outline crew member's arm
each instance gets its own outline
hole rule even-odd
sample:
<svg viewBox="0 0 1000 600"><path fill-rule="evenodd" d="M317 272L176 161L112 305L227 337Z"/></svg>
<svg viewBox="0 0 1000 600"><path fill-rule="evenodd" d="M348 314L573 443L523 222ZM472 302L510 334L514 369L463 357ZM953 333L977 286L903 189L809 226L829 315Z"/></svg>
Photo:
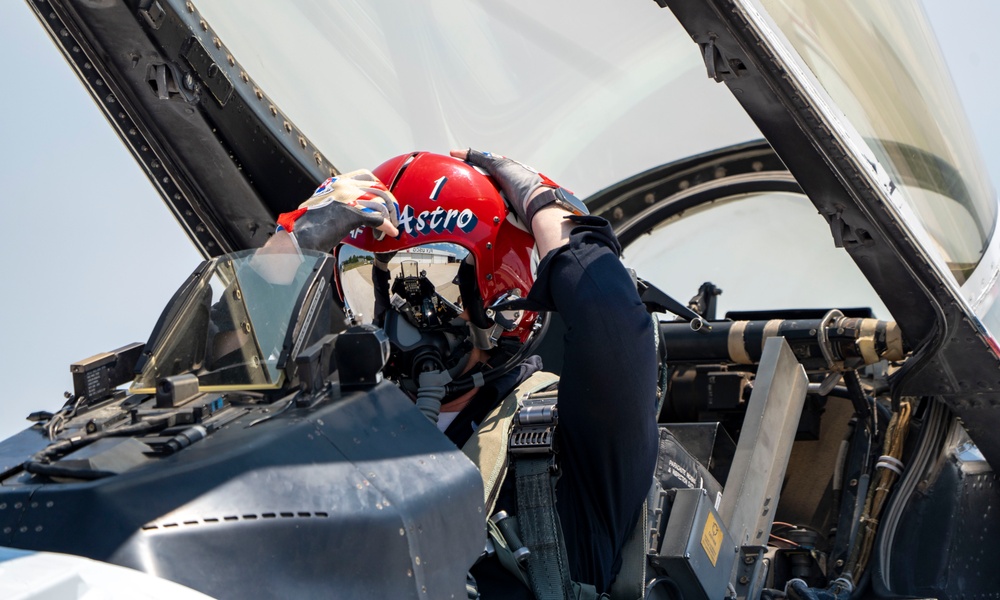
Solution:
<svg viewBox="0 0 1000 600"><path fill-rule="evenodd" d="M367 226L390 236L398 235L395 198L371 171L360 170L327 179L316 190L312 196L293 211L279 215L277 230L255 254L255 258L268 256L268 260L252 260L251 265L267 282L284 285L290 283L301 260L299 250L303 249L330 252L354 229Z"/></svg>
<svg viewBox="0 0 1000 600"><path fill-rule="evenodd" d="M553 244L542 260L529 299L556 308L567 326L559 399L560 461L563 473L557 488L559 511L567 546L577 550L570 553L571 571L600 590L608 590L625 538L630 534L652 480L655 465L657 437L655 418L657 368L652 320L639 299L634 283L619 259L620 247L608 223L602 218L571 216L557 207L542 209L534 218L533 227L538 245Z"/></svg>
<svg viewBox="0 0 1000 600"><path fill-rule="evenodd" d="M312 196L292 212L281 214L277 220L278 226L276 234L269 239L264 248L268 250L299 248L329 252L353 230L366 225L391 236L398 236L397 221L397 202L382 182L371 171L359 170L330 178L319 186Z"/></svg>
<svg viewBox="0 0 1000 600"><path fill-rule="evenodd" d="M559 513L574 576L604 591L609 587L623 543L630 533L652 480L655 464L657 436L655 417L657 371L653 322L641 302L632 279L620 261L620 246L608 223L603 218L573 215L550 201L555 183L518 162L485 153L453 151L453 155L486 169L498 181L514 211L527 223L535 238L542 261L528 299L551 310L558 310L567 327L559 400L560 464L563 472L557 488Z"/></svg>

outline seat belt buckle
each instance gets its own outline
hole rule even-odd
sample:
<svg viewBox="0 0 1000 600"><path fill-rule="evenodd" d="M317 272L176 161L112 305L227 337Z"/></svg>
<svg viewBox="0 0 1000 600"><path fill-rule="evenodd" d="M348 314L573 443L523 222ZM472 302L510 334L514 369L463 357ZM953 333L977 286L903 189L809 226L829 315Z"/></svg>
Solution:
<svg viewBox="0 0 1000 600"><path fill-rule="evenodd" d="M557 400L555 394L544 393L534 397L530 396L524 399L515 416L509 440L508 449L511 454L552 454L556 453L555 442L555 429L558 421Z"/></svg>

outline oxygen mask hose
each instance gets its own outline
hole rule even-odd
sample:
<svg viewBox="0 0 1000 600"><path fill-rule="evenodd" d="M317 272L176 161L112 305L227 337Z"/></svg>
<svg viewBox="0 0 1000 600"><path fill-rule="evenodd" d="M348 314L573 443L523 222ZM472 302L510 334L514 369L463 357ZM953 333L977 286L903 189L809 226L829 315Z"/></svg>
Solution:
<svg viewBox="0 0 1000 600"><path fill-rule="evenodd" d="M416 406L432 423L437 424L443 400L446 394L446 385L453 380L447 371L424 371L419 374Z"/></svg>

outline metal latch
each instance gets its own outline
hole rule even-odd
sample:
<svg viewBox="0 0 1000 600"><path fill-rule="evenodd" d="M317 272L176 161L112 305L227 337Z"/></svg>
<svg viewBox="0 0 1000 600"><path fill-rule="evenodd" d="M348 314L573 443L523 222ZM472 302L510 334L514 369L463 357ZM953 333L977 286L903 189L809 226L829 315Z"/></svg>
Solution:
<svg viewBox="0 0 1000 600"><path fill-rule="evenodd" d="M555 430L558 420L557 397L555 392L543 392L524 399L515 416L512 430L509 440L509 452L515 454L550 454L555 452L554 441Z"/></svg>
<svg viewBox="0 0 1000 600"><path fill-rule="evenodd" d="M153 30L158 30L163 23L166 14L159 1L155 0L151 1L147 0L141 3L138 12L146 21Z"/></svg>

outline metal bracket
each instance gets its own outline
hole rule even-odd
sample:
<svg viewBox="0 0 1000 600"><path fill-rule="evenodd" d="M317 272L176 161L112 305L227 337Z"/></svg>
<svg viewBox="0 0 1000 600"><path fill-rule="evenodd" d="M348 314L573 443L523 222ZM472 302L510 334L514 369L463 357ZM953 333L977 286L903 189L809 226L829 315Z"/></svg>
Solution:
<svg viewBox="0 0 1000 600"><path fill-rule="evenodd" d="M193 76L189 73L182 77L179 68L174 63L151 63L147 69L147 80L160 100L169 100L173 95L180 94L186 102L194 104L198 102L200 86L195 84Z"/></svg>
<svg viewBox="0 0 1000 600"><path fill-rule="evenodd" d="M829 370L834 371L842 371L844 368L843 361L836 360L829 336L828 328L835 328L844 319L844 315L840 310L832 309L823 316L817 329L817 342Z"/></svg>
<svg viewBox="0 0 1000 600"><path fill-rule="evenodd" d="M769 559L765 557L767 546L742 546L737 560L733 584L736 591L736 595L739 600L745 600L759 598L767 578Z"/></svg>
<svg viewBox="0 0 1000 600"><path fill-rule="evenodd" d="M225 106L234 93L234 87L223 70L217 65L208 51L197 37L191 37L181 51L181 56L188 62L204 85L221 106Z"/></svg>
<svg viewBox="0 0 1000 600"><path fill-rule="evenodd" d="M711 325L700 315L687 306L681 303L650 283L640 278L636 278L637 290L644 305L649 312L670 312L688 322L693 330L707 332L711 331Z"/></svg>
<svg viewBox="0 0 1000 600"><path fill-rule="evenodd" d="M740 436L719 509L721 517L739 546L750 545L765 545L770 530L806 393L808 381L805 372L786 341L780 337L766 339L757 375Z"/></svg>
<svg viewBox="0 0 1000 600"><path fill-rule="evenodd" d="M163 23L166 14L163 8L157 0L150 1L146 0L140 7L138 12L145 20L150 27L155 30L159 29Z"/></svg>
<svg viewBox="0 0 1000 600"><path fill-rule="evenodd" d="M729 56L723 49L716 45L717 36L711 32L706 35L701 36L696 41L701 49L708 76L718 82L722 82L740 77L748 70L741 59Z"/></svg>

